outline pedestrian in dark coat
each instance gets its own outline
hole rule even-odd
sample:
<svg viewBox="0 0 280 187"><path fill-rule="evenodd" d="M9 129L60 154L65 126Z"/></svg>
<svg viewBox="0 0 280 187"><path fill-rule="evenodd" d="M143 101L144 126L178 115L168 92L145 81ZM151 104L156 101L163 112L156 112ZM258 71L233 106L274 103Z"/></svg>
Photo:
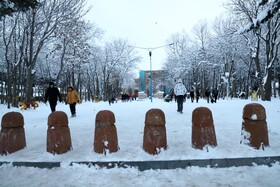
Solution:
<svg viewBox="0 0 280 187"><path fill-rule="evenodd" d="M216 103L218 95L218 91L216 87L212 92L213 98L215 103Z"/></svg>
<svg viewBox="0 0 280 187"><path fill-rule="evenodd" d="M191 101L193 104L194 98L194 91L192 89L190 92Z"/></svg>
<svg viewBox="0 0 280 187"><path fill-rule="evenodd" d="M174 94L174 90L173 88L170 90L170 94L169 94L171 98L171 101L173 101Z"/></svg>
<svg viewBox="0 0 280 187"><path fill-rule="evenodd" d="M210 90L207 88L205 92L205 96L207 101L208 104L209 102L210 94Z"/></svg>
<svg viewBox="0 0 280 187"><path fill-rule="evenodd" d="M196 90L196 100L197 104L200 96L199 90Z"/></svg>
<svg viewBox="0 0 280 187"><path fill-rule="evenodd" d="M45 94L45 102L49 101L50 107L52 112L54 112L56 109L57 102L59 99L60 103L62 100L61 95L57 87L55 87L54 82L50 82Z"/></svg>

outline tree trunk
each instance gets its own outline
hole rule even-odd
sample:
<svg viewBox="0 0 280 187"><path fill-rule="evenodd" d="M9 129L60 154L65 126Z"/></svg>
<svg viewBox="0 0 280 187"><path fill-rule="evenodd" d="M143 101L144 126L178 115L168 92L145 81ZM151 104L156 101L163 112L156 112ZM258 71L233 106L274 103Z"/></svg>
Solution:
<svg viewBox="0 0 280 187"><path fill-rule="evenodd" d="M249 86L250 74L253 58L249 63L249 65L247 77L245 85L246 99L248 99L249 95Z"/></svg>
<svg viewBox="0 0 280 187"><path fill-rule="evenodd" d="M276 79L274 77L273 86L273 95L275 99L277 96L277 94L276 89L277 91L276 86Z"/></svg>
<svg viewBox="0 0 280 187"><path fill-rule="evenodd" d="M257 34L257 42L256 51L256 55L254 59L254 60L256 66L257 72L258 76L257 74L258 86L258 93L261 97L262 100L265 100L264 90L263 88L262 79L261 72L260 61L259 57L260 47L260 38Z"/></svg>
<svg viewBox="0 0 280 187"><path fill-rule="evenodd" d="M7 72L8 70L7 75L7 108L10 109L11 107L11 96L12 98L11 91L11 86L12 88L11 83L10 67L10 63L8 60L7 68Z"/></svg>
<svg viewBox="0 0 280 187"><path fill-rule="evenodd" d="M56 79L56 80L59 85L60 81L61 75L63 71L64 67L64 61L66 50L67 45L66 44L66 39L64 39L63 42L63 46L62 53L60 57L60 66Z"/></svg>
<svg viewBox="0 0 280 187"><path fill-rule="evenodd" d="M95 91L96 96L98 96L99 98L100 94L100 88L99 79L97 75L96 77L96 93Z"/></svg>
<svg viewBox="0 0 280 187"><path fill-rule="evenodd" d="M36 59L33 59L34 46L34 42L35 22L36 13L33 9L32 11L30 27L29 48L29 57L27 61L26 68L27 66L27 73L26 88L25 101L31 101L33 96L33 87L34 77L33 73L34 61Z"/></svg>
<svg viewBox="0 0 280 187"><path fill-rule="evenodd" d="M18 103L19 99L18 94L18 88L17 88L19 84L18 83L17 71L17 67L14 68L13 77L13 82L12 95L13 97L12 102L12 106L14 107L18 107Z"/></svg>
<svg viewBox="0 0 280 187"><path fill-rule="evenodd" d="M265 95L264 100L267 101L271 101L272 87L271 88L272 75L271 68L268 68L267 71L267 78L264 86L265 88Z"/></svg>

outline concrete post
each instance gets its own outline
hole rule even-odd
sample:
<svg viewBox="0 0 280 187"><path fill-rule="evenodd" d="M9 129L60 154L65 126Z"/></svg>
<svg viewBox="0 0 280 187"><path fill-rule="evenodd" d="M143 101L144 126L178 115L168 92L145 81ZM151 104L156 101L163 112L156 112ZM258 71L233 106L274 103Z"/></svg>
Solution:
<svg viewBox="0 0 280 187"><path fill-rule="evenodd" d="M17 151L26 147L26 143L24 127L24 119L21 113L17 112L8 112L2 117L0 139L0 154L2 155L12 153Z"/></svg>
<svg viewBox="0 0 280 187"><path fill-rule="evenodd" d="M147 153L155 155L160 153L161 149L166 149L167 147L166 129L165 125L166 121L165 120L165 116L163 111L159 109L150 109L146 114L144 132L143 144L143 148Z"/></svg>
<svg viewBox="0 0 280 187"><path fill-rule="evenodd" d="M48 118L48 122L47 139L47 152L54 154L62 154L72 150L72 148L70 130L68 126L68 119L67 114L61 111L55 111L50 114Z"/></svg>
<svg viewBox="0 0 280 187"><path fill-rule="evenodd" d="M213 120L212 113L207 107L198 107L193 111L192 116L192 147L198 149L202 149L207 145L211 145L209 146L216 147L217 143L215 131Z"/></svg>
<svg viewBox="0 0 280 187"><path fill-rule="evenodd" d="M96 153L103 154L111 153L116 152L119 150L118 142L117 131L115 124L115 118L114 113L108 110L102 110L97 113L96 117L95 126L94 145L94 150Z"/></svg>
<svg viewBox="0 0 280 187"><path fill-rule="evenodd" d="M242 126L241 139L241 143L246 144L257 149L261 147L264 149L264 146L269 146L268 131L267 129L266 114L265 108L260 104L256 103L250 103L252 104L247 104L243 109L243 119Z"/></svg>

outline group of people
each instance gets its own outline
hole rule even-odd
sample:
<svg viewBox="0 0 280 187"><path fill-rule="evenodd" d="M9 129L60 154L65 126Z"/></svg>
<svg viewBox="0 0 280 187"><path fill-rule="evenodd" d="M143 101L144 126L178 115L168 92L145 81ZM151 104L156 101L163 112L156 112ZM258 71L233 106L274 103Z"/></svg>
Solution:
<svg viewBox="0 0 280 187"><path fill-rule="evenodd" d="M216 103L218 96L218 90L217 89L213 89L212 94L208 88L207 88L205 92L205 96L208 104L210 100L211 102L212 103Z"/></svg>
<svg viewBox="0 0 280 187"><path fill-rule="evenodd" d="M49 101L51 112L57 111L56 110L57 101L62 102L62 98L60 93L57 87L55 86L54 82L50 82L45 94L45 104L48 100ZM65 104L69 104L70 110L72 117L76 117L76 104L81 102L78 94L76 90L75 90L73 86L69 86L67 90L67 94L65 102L67 103Z"/></svg>
<svg viewBox="0 0 280 187"><path fill-rule="evenodd" d="M55 85L54 82L50 82L45 94L45 102L49 101L51 111L54 112L56 109L57 101L62 102L62 98L60 93L58 89ZM183 104L187 90L182 81L182 79L178 79L173 91L175 95L177 103L177 111L182 114L183 112ZM76 117L76 104L81 102L77 92L73 87L74 86L69 86L67 90L67 95L65 100L66 104L69 104L70 110L72 117ZM209 104L210 98L212 103L216 103L218 95L218 90L214 89L211 94L210 90L206 88L205 95L206 99ZM194 100L195 95L196 97L196 102L198 102L200 95L199 91L197 89L195 94L193 90L190 92L191 102L195 101Z"/></svg>
<svg viewBox="0 0 280 187"><path fill-rule="evenodd" d="M194 100L194 98L196 98L196 102L198 103L200 96L199 90L196 90L194 94L194 90L191 90L190 93L191 102L195 101Z"/></svg>
<svg viewBox="0 0 280 187"><path fill-rule="evenodd" d="M176 84L174 88L174 93L176 98L177 104L177 111L182 114L183 112L183 104L185 96L187 92L187 90L182 81L182 79L178 79ZM217 102L218 95L218 91L215 87L215 89L213 89L212 94L208 88L207 88L205 92L205 96L208 104L210 100L211 102L212 103ZM197 101L197 104L200 97L199 89L194 92L194 90L191 90L190 93L191 102L193 102L195 97L196 97L196 103Z"/></svg>

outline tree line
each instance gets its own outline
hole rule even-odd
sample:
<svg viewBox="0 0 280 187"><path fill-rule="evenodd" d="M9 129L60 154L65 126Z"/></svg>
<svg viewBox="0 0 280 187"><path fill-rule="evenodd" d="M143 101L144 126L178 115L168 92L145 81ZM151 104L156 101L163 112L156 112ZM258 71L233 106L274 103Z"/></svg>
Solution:
<svg viewBox="0 0 280 187"><path fill-rule="evenodd" d="M18 106L18 101L29 101L34 100L35 92L44 95L44 90L50 81L54 81L64 95L70 84L79 91L81 99L90 100L95 96L106 100L126 89L137 87L133 74L138 63L142 60L128 40L121 39L114 39L100 44L104 31L93 23L83 19L90 9L86 5L86 0L59 0L55 1L41 0L27 0L26 7L7 11L7 16L3 10L0 19L0 46L0 102L8 104L8 108L12 106ZM280 16L279 12L280 0L269 1L243 0L228 0L225 6L229 10L227 14L218 17L212 25L203 20L194 25L191 35L184 32L172 34L166 41L169 45L163 69L166 73L164 81L159 83L171 88L178 77L182 78L188 89L199 89L203 94L206 88L218 88L223 95L237 97L239 93L244 92L248 96L253 89L257 90L262 99L270 101L272 96L276 97L280 80L279 40ZM0 8L10 7L6 4Z"/></svg>
<svg viewBox="0 0 280 187"><path fill-rule="evenodd" d="M23 11L16 11L10 16L2 16L0 25L1 35L0 42L2 46L0 50L1 55L0 86L1 103L7 103L8 107L13 106L18 106L18 101L29 101L34 100L34 90L44 90L50 81L54 81L65 95L68 86L72 85L79 91L81 98L90 100L92 97L109 98L113 94L119 92L121 88L128 87L134 83L132 79L126 79L132 74L135 67L141 58L135 52L127 40L119 39L115 39L102 45L98 45L98 40L102 37L103 31L93 23L88 22L83 19L84 15L90 10L86 8L85 0L60 0L56 1L40 0L37 6L29 8ZM43 91L40 92L43 96Z"/></svg>
<svg viewBox="0 0 280 187"><path fill-rule="evenodd" d="M280 28L280 15L279 10L280 4L279 0L268 1L264 0L260 1L252 0L228 0L224 6L228 10L227 14L221 16L217 18L211 26L204 19L197 23L193 28L191 37L186 33L175 33L169 38L167 43L175 43L169 48L168 57L164 65L164 69L168 72L169 77L168 81L170 85L179 77L183 78L189 90L194 89L198 89L203 93L208 88L218 88L223 96L238 97L238 94L245 93L247 98L253 90L257 91L262 100L270 101L272 96L276 97L279 96L280 68L279 48L280 40L279 34Z"/></svg>

